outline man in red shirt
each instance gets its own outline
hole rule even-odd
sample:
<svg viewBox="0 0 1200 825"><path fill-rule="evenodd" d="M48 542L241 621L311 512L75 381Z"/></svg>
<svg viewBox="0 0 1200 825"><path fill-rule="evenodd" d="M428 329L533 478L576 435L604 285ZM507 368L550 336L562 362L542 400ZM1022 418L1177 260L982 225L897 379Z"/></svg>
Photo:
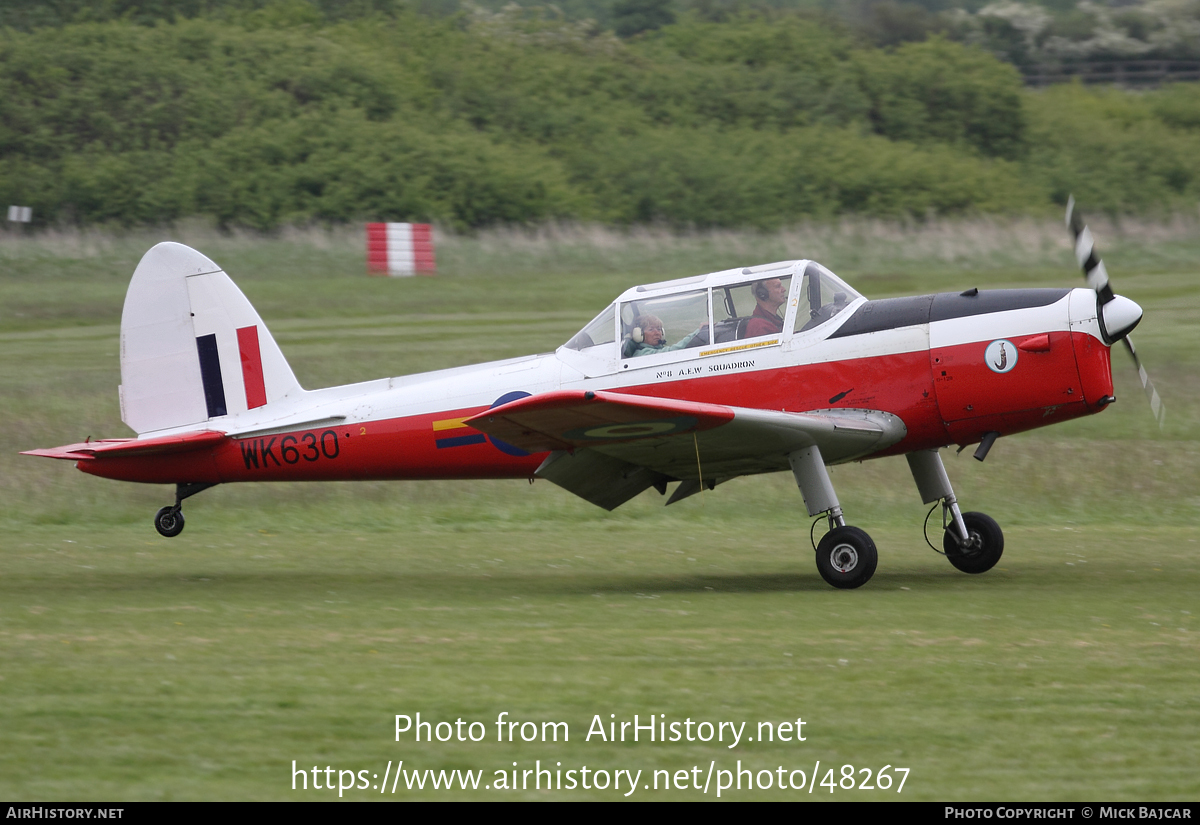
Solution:
<svg viewBox="0 0 1200 825"><path fill-rule="evenodd" d="M781 333L783 329L783 320L778 314L778 310L787 301L787 291L779 278L771 278L756 282L753 287L753 293L758 303L746 327L744 337L748 338Z"/></svg>

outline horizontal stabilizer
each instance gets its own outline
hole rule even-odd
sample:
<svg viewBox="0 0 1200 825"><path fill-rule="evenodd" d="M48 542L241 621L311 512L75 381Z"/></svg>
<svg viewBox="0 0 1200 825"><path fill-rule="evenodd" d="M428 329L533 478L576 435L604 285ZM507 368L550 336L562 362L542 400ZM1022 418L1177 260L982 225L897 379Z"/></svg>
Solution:
<svg viewBox="0 0 1200 825"><path fill-rule="evenodd" d="M226 439L225 434L219 432L203 431L195 433L147 439L106 439L73 444L54 448L25 451L21 454L69 460L94 460L115 457L125 457L139 455L182 453L216 445Z"/></svg>

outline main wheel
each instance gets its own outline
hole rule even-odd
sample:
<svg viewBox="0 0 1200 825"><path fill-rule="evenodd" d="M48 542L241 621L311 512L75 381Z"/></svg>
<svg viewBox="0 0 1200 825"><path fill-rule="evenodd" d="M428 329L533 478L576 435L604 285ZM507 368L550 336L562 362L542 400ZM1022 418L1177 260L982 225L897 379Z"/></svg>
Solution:
<svg viewBox="0 0 1200 825"><path fill-rule="evenodd" d="M960 547L957 535L952 526L945 531L943 545L946 556L950 563L959 570L971 574L977 574L985 572L993 568L1001 558L1004 547L1003 533L995 520L985 514L976 512L963 513L963 519L972 543L966 548Z"/></svg>
<svg viewBox="0 0 1200 825"><path fill-rule="evenodd" d="M817 567L823 579L832 586L842 589L853 589L864 585L874 575L878 559L876 546L867 533L857 527L843 526L832 530L824 536L818 545L816 557Z"/></svg>
<svg viewBox="0 0 1200 825"><path fill-rule="evenodd" d="M163 537L175 537L183 531L185 524L184 516L181 510L175 507L169 506L159 509L154 518L154 526Z"/></svg>

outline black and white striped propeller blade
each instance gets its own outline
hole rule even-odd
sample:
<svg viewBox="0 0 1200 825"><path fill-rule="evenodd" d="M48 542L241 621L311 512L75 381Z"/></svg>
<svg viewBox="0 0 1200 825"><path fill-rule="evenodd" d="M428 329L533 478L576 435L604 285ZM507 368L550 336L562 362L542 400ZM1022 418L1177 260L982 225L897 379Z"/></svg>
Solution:
<svg viewBox="0 0 1200 825"><path fill-rule="evenodd" d="M1131 340L1127 336L1122 340L1134 360L1145 393L1150 404L1152 413L1155 417L1160 429L1163 429L1165 417L1165 408L1154 386L1150 380L1138 356Z"/></svg>
<svg viewBox="0 0 1200 825"><path fill-rule="evenodd" d="M1111 287L1106 269L1101 259L1097 256L1093 238L1081 215L1075 209L1075 202L1072 195L1068 201L1066 212L1066 223L1074 234L1076 258L1083 270L1088 287L1096 291L1102 326L1105 320L1105 307L1111 303L1128 300L1116 296ZM1127 331L1117 336L1124 344L1135 363L1140 380L1154 416L1161 431L1165 418L1165 408L1139 357Z"/></svg>

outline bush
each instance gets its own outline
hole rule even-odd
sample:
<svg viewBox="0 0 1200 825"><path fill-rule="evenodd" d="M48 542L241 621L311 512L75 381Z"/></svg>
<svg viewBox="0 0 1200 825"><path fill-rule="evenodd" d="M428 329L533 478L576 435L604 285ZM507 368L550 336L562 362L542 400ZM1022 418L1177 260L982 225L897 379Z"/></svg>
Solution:
<svg viewBox="0 0 1200 825"><path fill-rule="evenodd" d="M842 30L803 15L738 13L719 24L690 16L625 43L553 16L482 15L440 21L394 9L388 15L328 24L312 3L250 4L243 14L147 26L118 21L30 31L0 30L0 200L34 206L35 220L143 224L194 216L267 229L294 222L376 219L434 221L461 229L562 219L771 228L812 217L852 213L881 216L1044 210L1071 191L1100 208L1117 211L1185 205L1200 193L1200 94L1185 86L1137 96L1073 88L1025 92L1014 69L983 53L937 38L888 50L858 48ZM285 15L275 26L264 26L259 12Z"/></svg>

